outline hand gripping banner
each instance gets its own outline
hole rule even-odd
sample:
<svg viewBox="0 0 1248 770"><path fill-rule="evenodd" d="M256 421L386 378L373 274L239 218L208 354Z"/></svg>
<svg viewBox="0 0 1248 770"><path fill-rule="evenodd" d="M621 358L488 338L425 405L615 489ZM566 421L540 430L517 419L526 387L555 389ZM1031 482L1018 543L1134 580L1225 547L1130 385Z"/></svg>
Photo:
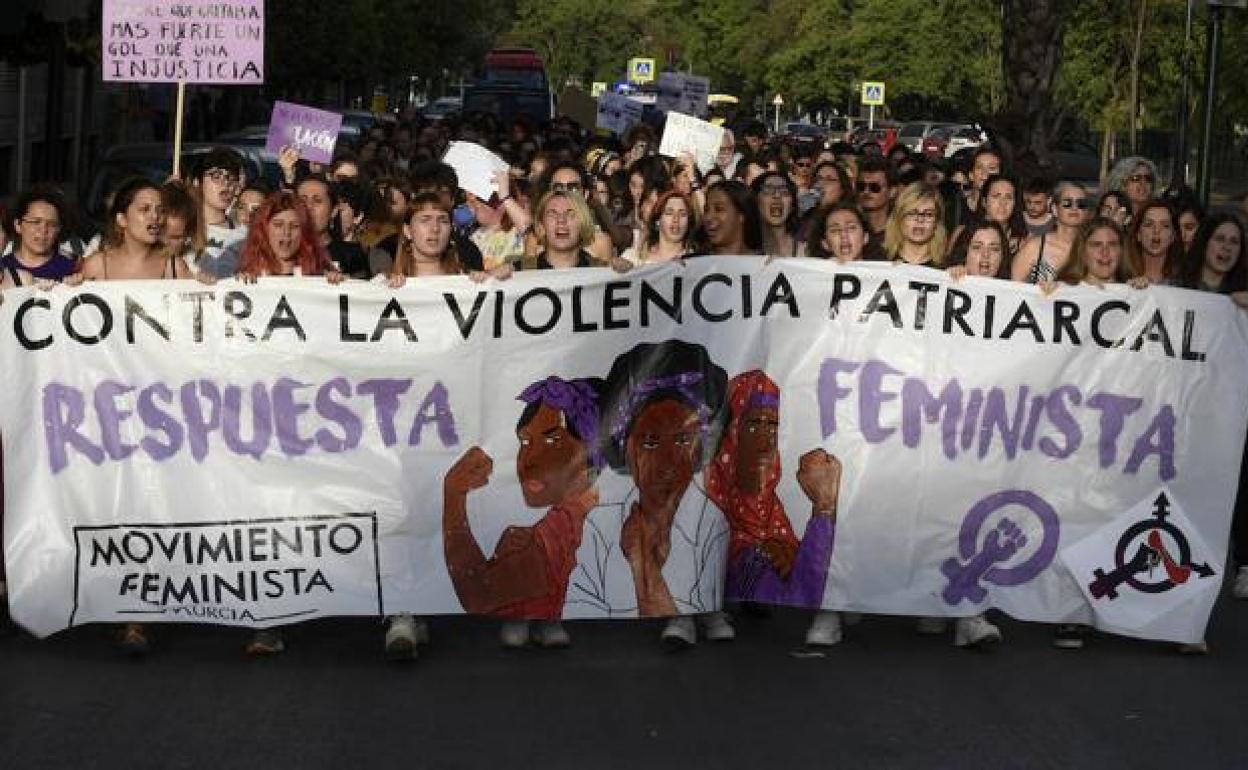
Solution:
<svg viewBox="0 0 1248 770"><path fill-rule="evenodd" d="M1120 590L1162 582L1147 569L1187 569L1176 535L1141 530L1120 556L1130 513L1164 495L1184 515L1182 537L1203 545L1199 561L1221 569L1247 423L1248 321L1225 297L1173 289L1063 287L1049 297L1029 286L970 278L955 283L927 268L710 257L616 275L605 270L541 271L478 285L463 278L422 278L397 291L365 282L332 286L315 279L263 279L258 283L124 282L6 292L0 310L0 433L4 441L5 543L13 615L40 636L88 622L187 621L263 626L328 615L480 613L513 618L666 616L710 611L737 600L893 614L965 616L996 607L1018 618L1048 622L1094 622L1094 597L1060 554L1081 543L1079 564L1134 572ZM1195 642L1212 605L1201 601L1180 621L1165 592L1134 591L1128 634Z"/></svg>

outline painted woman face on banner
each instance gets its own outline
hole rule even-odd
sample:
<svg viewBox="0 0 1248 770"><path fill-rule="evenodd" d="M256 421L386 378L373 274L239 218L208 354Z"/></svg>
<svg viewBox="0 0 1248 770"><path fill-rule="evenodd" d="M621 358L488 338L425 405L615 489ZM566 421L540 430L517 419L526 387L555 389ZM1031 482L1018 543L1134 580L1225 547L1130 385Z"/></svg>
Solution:
<svg viewBox="0 0 1248 770"><path fill-rule="evenodd" d="M701 429L698 412L675 398L656 401L642 408L635 420L626 444L626 456L630 473L636 482L643 506L649 510L676 508L693 478L701 448L700 437Z"/></svg>
<svg viewBox="0 0 1248 770"><path fill-rule="evenodd" d="M527 423L517 430L520 447L517 457L517 473L526 505L533 507L550 507L586 489L590 483L587 461L587 448L585 442L575 436L568 430L562 413L542 403Z"/></svg>
<svg viewBox="0 0 1248 770"><path fill-rule="evenodd" d="M739 491L754 495L762 490L769 471L775 466L779 458L778 441L779 418L777 409L773 407L751 408L740 421L736 459L736 477Z"/></svg>

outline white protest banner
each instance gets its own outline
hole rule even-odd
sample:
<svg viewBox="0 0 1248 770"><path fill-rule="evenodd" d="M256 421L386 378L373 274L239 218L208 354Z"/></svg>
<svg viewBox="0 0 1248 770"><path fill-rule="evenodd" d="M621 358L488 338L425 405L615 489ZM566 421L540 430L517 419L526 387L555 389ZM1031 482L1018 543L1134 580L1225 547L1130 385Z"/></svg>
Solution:
<svg viewBox="0 0 1248 770"><path fill-rule="evenodd" d="M1210 549L1171 494L1162 488L1085 539L1063 550L1061 556L1092 608L1097 627L1132 636L1189 643L1203 641L1205 624L1221 586L1221 559Z"/></svg>
<svg viewBox="0 0 1248 770"><path fill-rule="evenodd" d="M276 100L273 107L265 148L270 152L279 153L284 147L294 147L302 158L325 164L331 163L342 122L342 114Z"/></svg>
<svg viewBox="0 0 1248 770"><path fill-rule="evenodd" d="M678 112L668 112L659 151L661 155L676 158L685 153L692 154L700 171L705 173L714 167L724 133L724 128Z"/></svg>
<svg viewBox="0 0 1248 770"><path fill-rule="evenodd" d="M509 163L487 149L475 143L462 141L452 141L441 160L455 169L461 188L487 202L496 191L495 176L498 172L508 173Z"/></svg>
<svg viewBox="0 0 1248 770"><path fill-rule="evenodd" d="M398 292L370 283L264 278L257 284L123 281L5 292L0 309L0 435L4 439L5 543L12 611L36 635L90 622L185 620L259 626L331 614L476 613L535 619L656 616L711 611L728 599L916 616L969 616L995 607L1019 618L1045 622L1106 622L1058 554L1113 525L1122 537L1123 513L1163 488L1195 562L1222 565L1248 415L1248 320L1226 297L1161 287L1062 287L1048 297L1032 286L972 278L952 284L941 271L883 264L726 257L641 268L621 277L605 269L529 272L483 286L461 277L418 278ZM1189 559L1176 538L1153 543L1153 523L1141 537L1163 570L1184 569ZM1184 622L1190 639L1208 614L1204 605Z"/></svg>
<svg viewBox="0 0 1248 770"><path fill-rule="evenodd" d="M104 0L102 20L102 72L104 81L121 82L215 84L262 84L264 80L264 0L234 0L228 3L217 0Z"/></svg>
<svg viewBox="0 0 1248 770"><path fill-rule="evenodd" d="M626 133L629 128L641 120L644 106L624 95L611 92L605 92L598 96L597 127L607 129L620 136Z"/></svg>

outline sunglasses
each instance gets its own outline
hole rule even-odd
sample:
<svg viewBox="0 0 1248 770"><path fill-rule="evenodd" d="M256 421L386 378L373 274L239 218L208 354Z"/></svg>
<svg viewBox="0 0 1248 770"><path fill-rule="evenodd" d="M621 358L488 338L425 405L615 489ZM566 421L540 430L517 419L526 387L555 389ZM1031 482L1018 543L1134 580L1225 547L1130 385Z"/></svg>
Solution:
<svg viewBox="0 0 1248 770"><path fill-rule="evenodd" d="M555 192L566 193L580 193L582 189L580 182L570 182L566 183L551 183L551 190Z"/></svg>
<svg viewBox="0 0 1248 770"><path fill-rule="evenodd" d="M884 190L884 186L878 182L860 182L855 183L856 192L869 192L873 194L879 193Z"/></svg>
<svg viewBox="0 0 1248 770"><path fill-rule="evenodd" d="M1075 208L1081 210L1087 210L1090 208L1090 204L1088 200L1084 198L1076 199L1067 198L1060 201L1060 206L1065 209L1070 209Z"/></svg>
<svg viewBox="0 0 1248 770"><path fill-rule="evenodd" d="M1154 177L1150 174L1134 174L1126 177L1126 182L1137 183L1143 182L1151 185L1154 181Z"/></svg>
<svg viewBox="0 0 1248 770"><path fill-rule="evenodd" d="M776 195L774 196L786 195L789 191L787 186L782 183L777 184L771 183L760 186L760 193L765 196Z"/></svg>

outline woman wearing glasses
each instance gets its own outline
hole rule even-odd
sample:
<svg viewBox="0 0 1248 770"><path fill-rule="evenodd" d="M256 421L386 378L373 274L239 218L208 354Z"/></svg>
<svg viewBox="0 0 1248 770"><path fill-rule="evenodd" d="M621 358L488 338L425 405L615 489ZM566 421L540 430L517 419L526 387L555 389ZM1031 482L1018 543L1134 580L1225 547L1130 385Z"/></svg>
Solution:
<svg viewBox="0 0 1248 770"><path fill-rule="evenodd" d="M769 171L757 178L751 186L758 209L762 227L763 252L768 255L785 257L806 256L804 247L797 239L798 220L797 191L793 181L782 173Z"/></svg>
<svg viewBox="0 0 1248 770"><path fill-rule="evenodd" d="M884 250L890 260L897 263L935 267L943 266L947 237L943 221L943 202L937 189L921 182L915 182L904 188L898 196L896 204L885 229Z"/></svg>
<svg viewBox="0 0 1248 770"><path fill-rule="evenodd" d="M1091 201L1083 187L1075 182L1063 181L1058 184L1054 192L1053 203L1056 226L1054 230L1024 243L1011 265L1011 279L1032 284L1052 283L1067 265L1072 244L1080 228L1089 217Z"/></svg>
<svg viewBox="0 0 1248 770"><path fill-rule="evenodd" d="M1106 190L1122 191L1127 198L1133 215L1138 216L1145 204L1155 196L1156 192L1157 169L1153 162L1141 156L1131 156L1120 160L1115 164L1106 181Z"/></svg>
<svg viewBox="0 0 1248 770"><path fill-rule="evenodd" d="M20 195L13 210L12 219L7 223L9 232L14 234L13 250L0 258L0 268L5 280L16 285L28 285L31 278L59 281L75 272L77 266L74 259L61 252L58 247L66 212L66 206L58 191L49 187L35 187Z"/></svg>

